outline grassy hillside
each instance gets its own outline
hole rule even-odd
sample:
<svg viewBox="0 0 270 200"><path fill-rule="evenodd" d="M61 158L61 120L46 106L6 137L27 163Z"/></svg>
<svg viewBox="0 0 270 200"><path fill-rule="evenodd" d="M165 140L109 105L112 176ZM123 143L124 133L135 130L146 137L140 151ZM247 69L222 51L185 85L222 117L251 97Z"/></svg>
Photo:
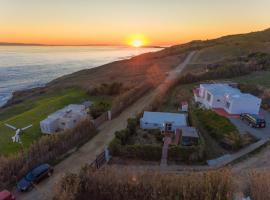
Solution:
<svg viewBox="0 0 270 200"><path fill-rule="evenodd" d="M20 145L12 142L11 138L14 134L14 131L6 127L5 127L4 123L8 123L13 125L17 127L24 127L30 124L34 124L32 128L26 130L21 136L23 147L27 148L34 140L38 139L41 135L40 127L39 122L44 119L50 114L57 110L62 108L67 105L73 103L79 103L85 100L90 99L94 101L101 101L102 97L97 98L92 98L87 95L85 91L78 89L69 89L40 96L29 101L25 101L21 103L11 107L6 108L0 112L0 154L5 155L16 152L22 147Z"/></svg>
<svg viewBox="0 0 270 200"><path fill-rule="evenodd" d="M235 78L231 79L234 81L240 83L250 84L254 84L262 86L266 88L270 88L270 71L263 71L259 72L255 72L251 74L248 75Z"/></svg>

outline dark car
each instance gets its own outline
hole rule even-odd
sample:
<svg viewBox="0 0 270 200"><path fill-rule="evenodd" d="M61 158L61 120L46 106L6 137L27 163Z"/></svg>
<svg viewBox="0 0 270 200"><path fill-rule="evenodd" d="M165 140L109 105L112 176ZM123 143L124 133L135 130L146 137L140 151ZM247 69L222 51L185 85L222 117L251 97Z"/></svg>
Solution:
<svg viewBox="0 0 270 200"><path fill-rule="evenodd" d="M0 200L15 200L15 196L12 195L9 191L5 190L4 190L0 192Z"/></svg>
<svg viewBox="0 0 270 200"><path fill-rule="evenodd" d="M242 120L247 122L248 123L250 127L257 128L265 128L266 126L266 122L263 118L258 115L252 114L243 113L243 114L240 115L240 116Z"/></svg>
<svg viewBox="0 0 270 200"><path fill-rule="evenodd" d="M38 183L43 179L50 176L53 172L53 168L48 164L42 164L32 170L24 177L17 183L17 186L18 190L23 191L21 192L29 190L32 186L34 184Z"/></svg>

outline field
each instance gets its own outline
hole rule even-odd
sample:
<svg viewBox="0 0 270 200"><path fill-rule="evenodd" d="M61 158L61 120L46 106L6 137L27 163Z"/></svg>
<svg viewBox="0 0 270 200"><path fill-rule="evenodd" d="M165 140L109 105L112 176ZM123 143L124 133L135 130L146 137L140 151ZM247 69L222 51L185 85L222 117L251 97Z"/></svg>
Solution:
<svg viewBox="0 0 270 200"><path fill-rule="evenodd" d="M82 102L86 100L99 101L104 100L108 100L108 98L100 97L89 97L84 90L82 90L75 88L71 88L73 89L68 89L56 92L45 94L35 98L30 101L25 101L16 105L7 108L0 111L0 134L1 138L0 143L0 155L6 155L14 153L18 151L21 147L26 148L30 146L33 141L41 137L41 133L39 125L39 122L47 117L51 113L69 104L74 103L78 103ZM11 138L16 132L8 128L3 124L8 123L17 127L21 128L33 123L33 126L22 133L21 137L22 145L12 142Z"/></svg>
<svg viewBox="0 0 270 200"><path fill-rule="evenodd" d="M270 71L263 71L261 72L256 72L249 75L239 77L232 79L234 81L240 83L251 84L255 84L263 86L267 88L270 88Z"/></svg>

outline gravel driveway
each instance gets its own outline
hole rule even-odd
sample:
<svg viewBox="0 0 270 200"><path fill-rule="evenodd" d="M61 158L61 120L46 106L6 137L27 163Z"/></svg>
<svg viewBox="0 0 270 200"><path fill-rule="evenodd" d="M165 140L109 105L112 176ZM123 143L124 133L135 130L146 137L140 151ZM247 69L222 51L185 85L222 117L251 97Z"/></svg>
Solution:
<svg viewBox="0 0 270 200"><path fill-rule="evenodd" d="M263 139L270 138L270 113L264 110L259 111L264 118L266 122L266 128L253 128L249 127L247 123L242 121L240 118L229 118L232 123L236 126L241 134L246 134L244 133L248 132L258 139Z"/></svg>

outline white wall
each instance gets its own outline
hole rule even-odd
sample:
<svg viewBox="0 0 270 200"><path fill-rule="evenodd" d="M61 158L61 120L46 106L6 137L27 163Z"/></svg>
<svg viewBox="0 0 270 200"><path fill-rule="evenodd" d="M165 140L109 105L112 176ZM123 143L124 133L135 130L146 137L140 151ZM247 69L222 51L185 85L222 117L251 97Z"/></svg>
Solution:
<svg viewBox="0 0 270 200"><path fill-rule="evenodd" d="M237 114L246 113L255 114L259 114L260 109L261 105L261 101L259 98L258 100L254 99L248 99L250 98L245 99L241 98L242 99L234 99L231 101L231 105L229 111L230 114Z"/></svg>
<svg viewBox="0 0 270 200"><path fill-rule="evenodd" d="M51 134L55 132L56 132L56 131L58 127L58 120L44 120L40 122L40 124L41 132L45 134Z"/></svg>

